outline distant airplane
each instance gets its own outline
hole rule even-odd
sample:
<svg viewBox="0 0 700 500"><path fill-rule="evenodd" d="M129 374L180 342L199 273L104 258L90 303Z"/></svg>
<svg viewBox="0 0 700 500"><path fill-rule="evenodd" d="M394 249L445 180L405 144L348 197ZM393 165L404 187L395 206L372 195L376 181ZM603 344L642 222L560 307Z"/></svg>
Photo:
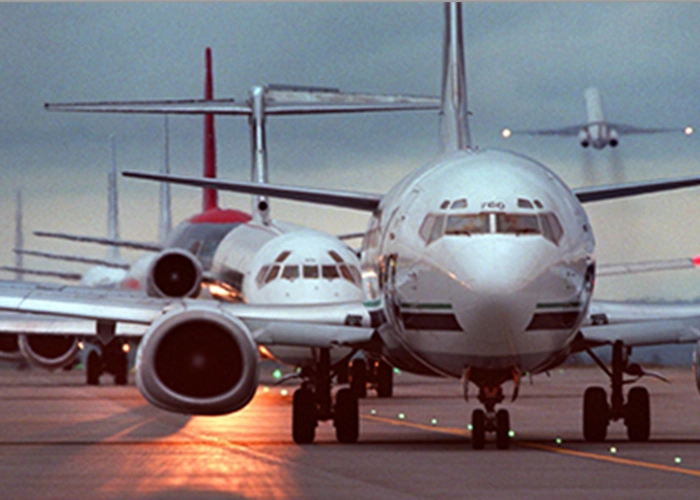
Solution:
<svg viewBox="0 0 700 500"><path fill-rule="evenodd" d="M504 128L501 133L502 137L507 139L513 135L533 135L566 137L577 136L580 144L583 148L592 147L599 150L609 146L613 148L618 146L621 135L681 132L688 136L693 133L693 128L689 126L682 128L643 128L629 125L607 122L603 110L602 97L598 89L592 87L584 90L584 97L586 105L587 120L584 124L561 128L534 130L512 130L508 128Z"/></svg>
<svg viewBox="0 0 700 500"><path fill-rule="evenodd" d="M495 408L505 400L504 384L512 384L511 400L516 400L523 375L543 373L560 365L574 352L589 352L610 379L610 399L604 386L588 387L583 396L583 436L588 442L604 441L610 422L623 420L631 441L648 441L650 434L650 406L648 389L637 385L624 394L624 386L650 373L628 360L634 346L699 341L700 307L654 307L597 301L591 305L596 273L593 230L582 204L700 185L700 176L571 189L540 163L518 154L474 148L469 131L461 4L446 4L440 122L442 153L394 185L386 194L144 174L130 176L362 210L371 215L362 248L363 301L339 303L254 304L182 299L126 297L107 290L98 295L91 289L52 289L36 284L0 282L0 309L15 312L60 315L97 321L103 335L121 321L147 326L137 354L136 382L145 399L161 409L185 414L220 415L243 409L255 395L258 381L258 348L293 347L311 350L318 358L302 376L302 386L295 391L292 406L292 434L296 443L312 443L319 420L333 420L339 442L356 442L359 437L358 397L349 389L338 390L332 403L332 349L362 349L380 356L397 368L420 374L462 379L465 399L475 384L482 407L472 411L472 448L483 449L487 433L494 433L498 449L509 448L511 435L509 411ZM252 276L253 265L233 276L265 285L285 274L286 252L259 264L273 266ZM592 347L611 345L613 354L610 368L594 355ZM197 114L213 112L211 102L189 106ZM42 335L41 327L27 321L26 328ZM222 104L215 112L232 113L233 107ZM291 266L288 277L305 271L299 266Z"/></svg>

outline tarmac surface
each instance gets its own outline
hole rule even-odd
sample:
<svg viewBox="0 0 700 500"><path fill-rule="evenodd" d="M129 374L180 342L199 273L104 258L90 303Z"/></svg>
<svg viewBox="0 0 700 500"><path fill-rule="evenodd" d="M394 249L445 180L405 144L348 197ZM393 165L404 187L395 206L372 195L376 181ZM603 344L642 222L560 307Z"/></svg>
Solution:
<svg viewBox="0 0 700 500"><path fill-rule="evenodd" d="M490 439L484 451L472 451L467 424L477 401L464 402L459 382L398 375L393 399L379 399L372 394L361 402L360 442L353 445L337 444L331 423L320 423L314 445L298 446L291 439L291 396L295 386L261 386L252 404L238 413L222 417L190 417L166 413L149 405L134 386L117 387L105 376L100 387L85 387L83 371L47 373L40 370L22 371L0 368L0 498L5 499L157 499L374 499L429 499L468 498L511 499L700 498L700 400L690 368L659 369L673 383L667 384L647 377L640 382L651 391L652 435L649 443L629 443L622 422L612 423L606 443L588 444L581 437L582 393L588 385L608 385L606 377L596 368L566 368L535 378L533 385L524 380L517 402L508 405L515 436L510 450L498 450Z"/></svg>

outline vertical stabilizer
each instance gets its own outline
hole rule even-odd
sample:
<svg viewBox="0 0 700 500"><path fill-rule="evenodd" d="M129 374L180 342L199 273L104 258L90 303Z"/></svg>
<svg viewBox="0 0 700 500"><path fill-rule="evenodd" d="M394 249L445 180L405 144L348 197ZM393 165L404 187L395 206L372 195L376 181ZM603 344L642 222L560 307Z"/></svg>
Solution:
<svg viewBox="0 0 700 500"><path fill-rule="evenodd" d="M209 178L216 178L216 147L214 123L214 114L204 114L204 155L203 176ZM204 100L213 100L214 96L213 91L213 78L211 49L206 47L205 56L205 77ZM203 211L214 209L218 207L217 190L206 188L203 191Z"/></svg>
<svg viewBox="0 0 700 500"><path fill-rule="evenodd" d="M160 182L159 215L159 227L158 234L160 243L164 244L170 233L172 226L171 203L171 196L170 183L164 182ZM164 162L161 168L161 173L168 175L170 171L169 146L169 119L167 113L164 118L164 133L165 137L164 158Z"/></svg>
<svg viewBox="0 0 700 500"><path fill-rule="evenodd" d="M117 175L116 148L116 144L114 135L110 135L111 161L111 168L108 177L108 236L111 240L115 241L119 240L118 217ZM110 246L107 255L107 260L113 262L118 262L120 258L119 250L119 246Z"/></svg>
<svg viewBox="0 0 700 500"><path fill-rule="evenodd" d="M584 96L586 106L587 118L588 123L601 123L605 122L605 119L603 110L602 97L598 89L593 87L585 89Z"/></svg>
<svg viewBox="0 0 700 500"><path fill-rule="evenodd" d="M464 52L462 14L462 7L460 3L452 2L445 4L445 30L443 52L443 75L441 101L440 129L443 151L448 152L468 149L472 147L468 121L466 71L464 59Z"/></svg>
<svg viewBox="0 0 700 500"><path fill-rule="evenodd" d="M252 156L252 162L251 181L255 183L260 183L264 184L268 183L267 153L266 148L265 125L265 109L266 89L262 86L255 86L250 89L250 104L252 109L252 113L249 118ZM269 203L267 197L262 195L256 195L253 200L252 214L256 221L266 225L271 222L269 210Z"/></svg>
<svg viewBox="0 0 700 500"><path fill-rule="evenodd" d="M21 252L24 248L23 235L23 211L22 194L21 190L18 190L16 196L16 210L15 233L15 249L21 251L15 251L15 268L19 270L23 269L23 253ZM23 281L23 273L19 271L15 275L15 281Z"/></svg>

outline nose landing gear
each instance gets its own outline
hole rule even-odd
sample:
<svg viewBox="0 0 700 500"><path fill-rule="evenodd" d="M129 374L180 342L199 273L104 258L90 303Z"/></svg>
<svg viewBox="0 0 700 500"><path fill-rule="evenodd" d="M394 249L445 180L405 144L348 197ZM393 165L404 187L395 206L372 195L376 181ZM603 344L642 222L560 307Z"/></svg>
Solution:
<svg viewBox="0 0 700 500"><path fill-rule="evenodd" d="M490 386L481 386L478 398L485 407L485 409L475 409L472 413L472 448L479 451L485 447L485 436L487 432L496 432L496 445L498 449L508 449L510 444L510 422L508 410L502 409L495 411L495 405L503 401L504 398L501 386L492 387Z"/></svg>
<svg viewBox="0 0 700 500"><path fill-rule="evenodd" d="M340 389L337 393L333 404L331 393L331 366L329 349L320 349L319 359L313 369L301 373L305 380L300 388L295 391L293 398L292 423L292 433L294 441L298 444L309 444L314 441L316 428L319 421L332 420L335 427L337 440L342 443L353 443L357 441L359 436L359 422L358 399L355 393L349 388Z"/></svg>

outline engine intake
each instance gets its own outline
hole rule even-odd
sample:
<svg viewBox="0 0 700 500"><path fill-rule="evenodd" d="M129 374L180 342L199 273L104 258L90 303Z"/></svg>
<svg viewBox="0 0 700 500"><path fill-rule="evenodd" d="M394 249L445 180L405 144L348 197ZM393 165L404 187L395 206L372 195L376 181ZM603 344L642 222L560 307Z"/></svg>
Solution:
<svg viewBox="0 0 700 500"><path fill-rule="evenodd" d="M199 294L202 278L202 268L200 263L190 252L180 249L169 249L162 252L151 261L147 273L147 281L146 285L147 293L152 296L176 298L195 297Z"/></svg>
<svg viewBox="0 0 700 500"><path fill-rule="evenodd" d="M20 351L31 363L39 367L50 370L58 369L68 365L74 361L79 351L79 342L78 337L58 335L20 335L18 343Z"/></svg>
<svg viewBox="0 0 700 500"><path fill-rule="evenodd" d="M153 404L166 410L185 414L218 415L234 412L246 406L255 394L258 382L258 354L257 347L245 324L238 319L213 308L204 306L192 306L188 308L172 311L153 323L141 342L137 356L137 384L144 397Z"/></svg>

